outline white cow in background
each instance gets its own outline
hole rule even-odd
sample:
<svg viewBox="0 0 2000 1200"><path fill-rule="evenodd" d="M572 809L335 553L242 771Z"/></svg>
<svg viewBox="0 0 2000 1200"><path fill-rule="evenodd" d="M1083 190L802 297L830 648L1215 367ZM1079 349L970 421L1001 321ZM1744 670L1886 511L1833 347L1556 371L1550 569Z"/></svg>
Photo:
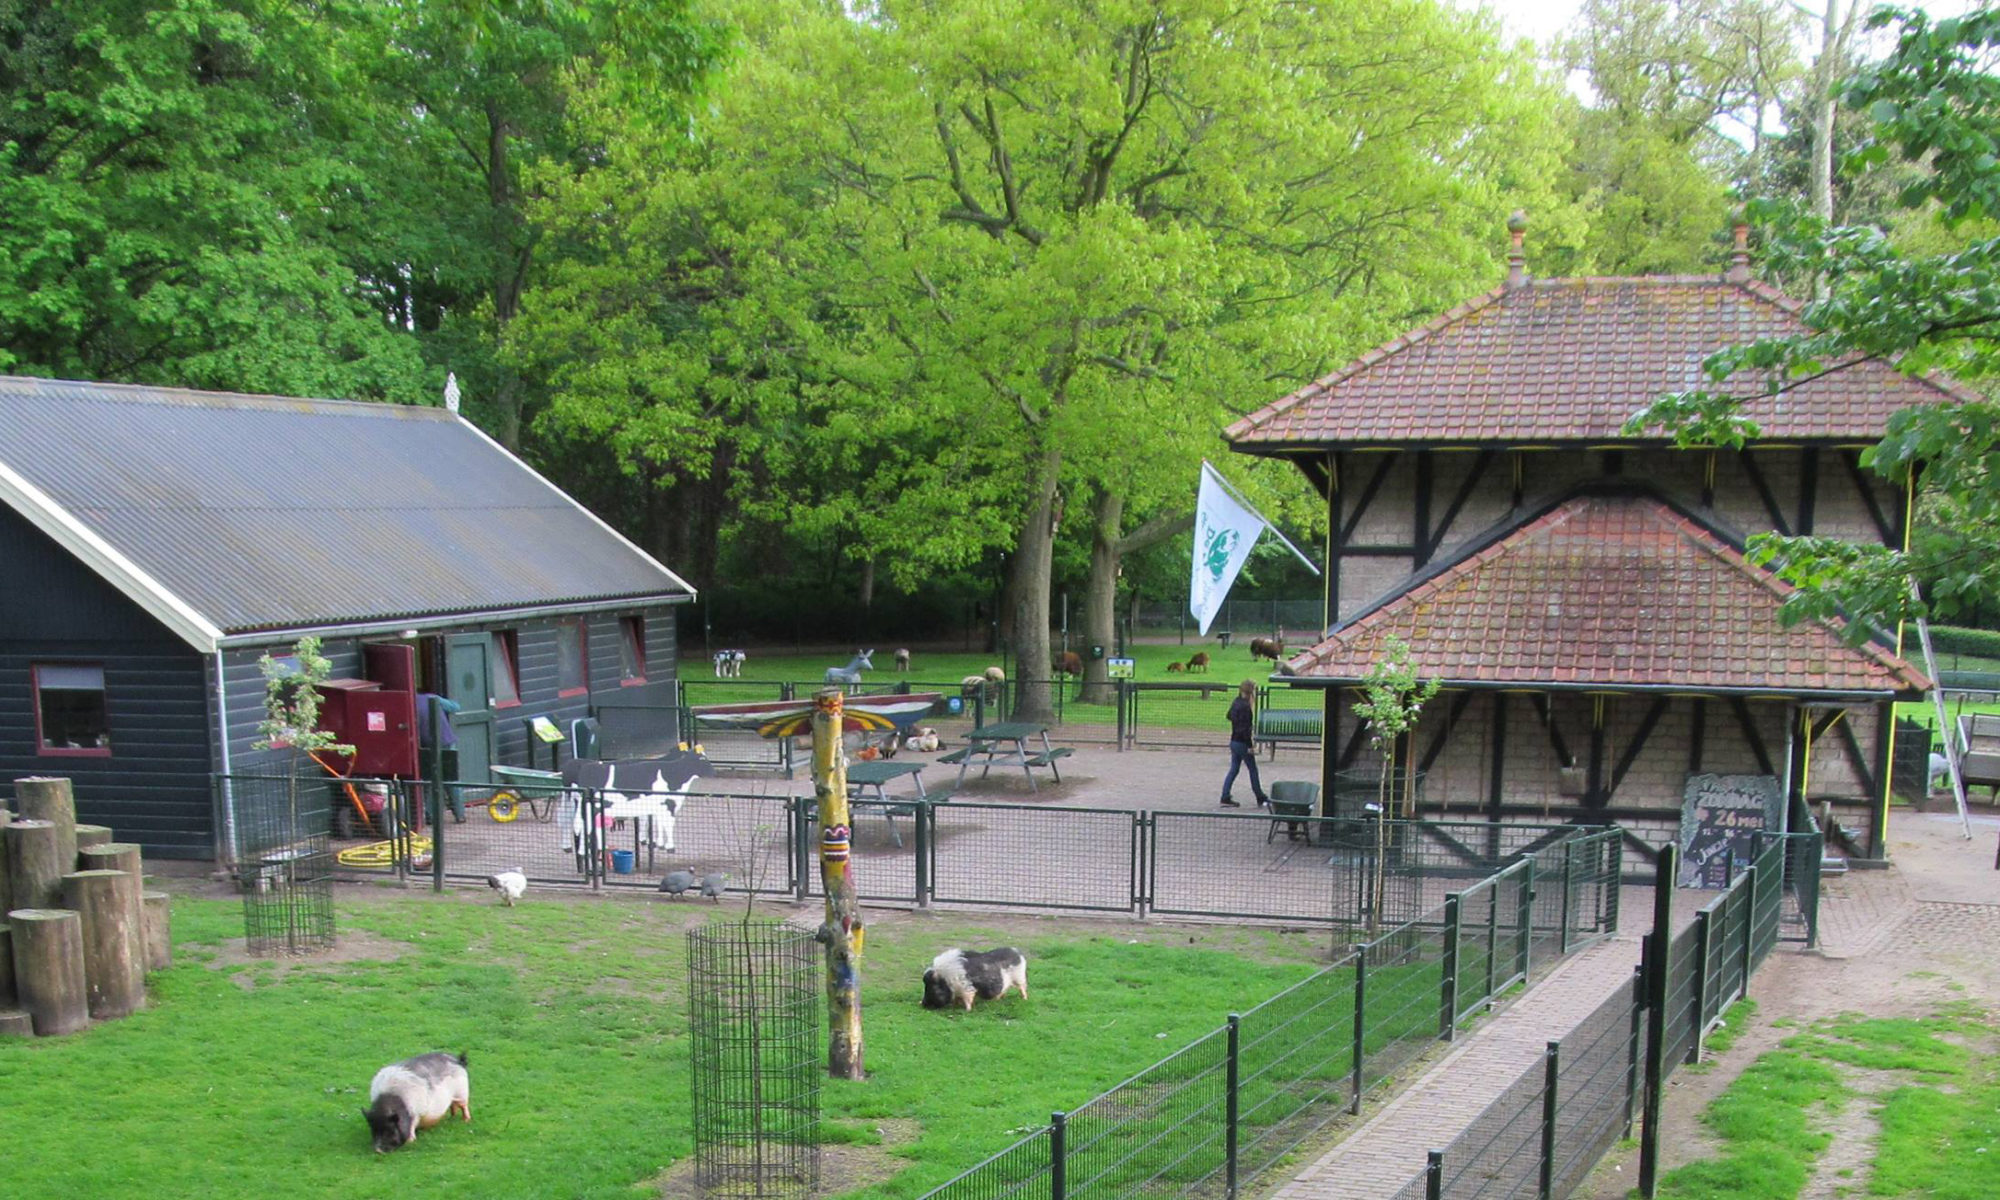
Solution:
<svg viewBox="0 0 2000 1200"><path fill-rule="evenodd" d="M657 849L674 852L677 820L695 780L707 772L710 764L699 752L683 751L658 759L612 762L590 759L573 760L562 768L566 787L558 824L564 832L564 849L584 861L603 850L606 830L617 821L627 819L644 822L644 842ZM601 804L594 806L598 829L587 828L584 795L594 791Z"/></svg>

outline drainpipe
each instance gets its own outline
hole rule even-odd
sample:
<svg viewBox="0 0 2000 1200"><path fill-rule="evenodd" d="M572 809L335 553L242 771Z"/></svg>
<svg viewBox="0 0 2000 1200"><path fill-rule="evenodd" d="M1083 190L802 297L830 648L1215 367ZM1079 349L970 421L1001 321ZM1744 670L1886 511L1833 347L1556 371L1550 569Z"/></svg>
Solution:
<svg viewBox="0 0 2000 1200"><path fill-rule="evenodd" d="M217 792L221 819L218 823L219 847L226 855L226 866L233 868L239 856L233 797L230 736L227 711L226 677L223 651L218 648L214 653L215 687L214 703L220 751L219 762L222 783Z"/></svg>

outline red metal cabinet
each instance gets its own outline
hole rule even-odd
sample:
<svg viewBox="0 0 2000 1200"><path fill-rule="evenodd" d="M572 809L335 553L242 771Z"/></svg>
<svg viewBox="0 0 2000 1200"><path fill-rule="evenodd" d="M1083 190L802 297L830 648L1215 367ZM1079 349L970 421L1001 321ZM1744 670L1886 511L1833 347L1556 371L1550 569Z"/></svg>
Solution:
<svg viewBox="0 0 2000 1200"><path fill-rule="evenodd" d="M367 776L415 776L418 772L418 747L412 693L386 690L371 680L337 679L322 683L320 727L335 734L341 742L354 746L352 774Z"/></svg>

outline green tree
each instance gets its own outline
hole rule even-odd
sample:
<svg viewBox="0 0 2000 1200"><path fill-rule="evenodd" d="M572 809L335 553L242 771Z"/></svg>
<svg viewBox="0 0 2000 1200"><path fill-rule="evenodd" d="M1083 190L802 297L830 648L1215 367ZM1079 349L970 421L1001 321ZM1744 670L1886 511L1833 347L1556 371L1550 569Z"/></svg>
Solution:
<svg viewBox="0 0 2000 1200"><path fill-rule="evenodd" d="M1774 270L1831 281L1827 294L1803 313L1811 333L1736 347L1710 357L1707 373L1722 387L1665 398L1632 420L1631 432L1664 427L1683 445L1739 445L1759 431L1739 410L1748 393L1775 394L1863 361L1887 361L1911 375L1940 370L1982 389L2000 368L2000 170L2000 79L1991 70L2000 52L2000 12L1984 7L1961 17L1934 21L1919 11L1883 11L1871 23L1898 26L1896 46L1884 60L1852 76L1842 88L1845 105L1869 115L1873 132L1845 160L1849 172L1900 171L1905 181L1898 198L1906 209L1932 212L1951 243L1927 236L1903 245L1871 226L1836 226L1794 205L1765 201L1753 205ZM1753 538L1752 553L1800 588L1785 605L1791 618L1847 615L1856 638L1925 611L1947 616L1994 601L2000 584L2000 410L1981 393L1903 411L1891 419L1883 439L1863 456L1872 469L1898 481L1919 473L1932 518L1917 529L1908 553L1821 537ZM1925 581L1927 600L1912 596L1908 580Z"/></svg>
<svg viewBox="0 0 2000 1200"><path fill-rule="evenodd" d="M1424 706L1439 692L1440 680L1420 680L1411 662L1408 644L1392 636L1385 641L1381 654L1363 681L1362 698L1354 703L1354 713L1365 725L1380 757L1376 814L1376 845L1371 934L1380 918L1386 861L1386 829L1390 810L1400 807L1404 821L1417 819L1415 765L1413 761L1398 762L1402 741L1415 727ZM1403 795L1399 806L1393 793L1399 764Z"/></svg>

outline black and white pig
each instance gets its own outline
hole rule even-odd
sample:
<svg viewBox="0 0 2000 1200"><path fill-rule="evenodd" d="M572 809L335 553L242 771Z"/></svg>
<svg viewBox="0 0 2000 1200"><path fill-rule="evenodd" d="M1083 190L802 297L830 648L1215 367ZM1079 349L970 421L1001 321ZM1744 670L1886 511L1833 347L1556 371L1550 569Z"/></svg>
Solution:
<svg viewBox="0 0 2000 1200"><path fill-rule="evenodd" d="M384 1153L412 1142L418 1129L436 1125L455 1109L469 1123L469 1078L466 1054L428 1053L387 1065L377 1072L370 1086L371 1107L362 1110L372 1132L375 1152Z"/></svg>

